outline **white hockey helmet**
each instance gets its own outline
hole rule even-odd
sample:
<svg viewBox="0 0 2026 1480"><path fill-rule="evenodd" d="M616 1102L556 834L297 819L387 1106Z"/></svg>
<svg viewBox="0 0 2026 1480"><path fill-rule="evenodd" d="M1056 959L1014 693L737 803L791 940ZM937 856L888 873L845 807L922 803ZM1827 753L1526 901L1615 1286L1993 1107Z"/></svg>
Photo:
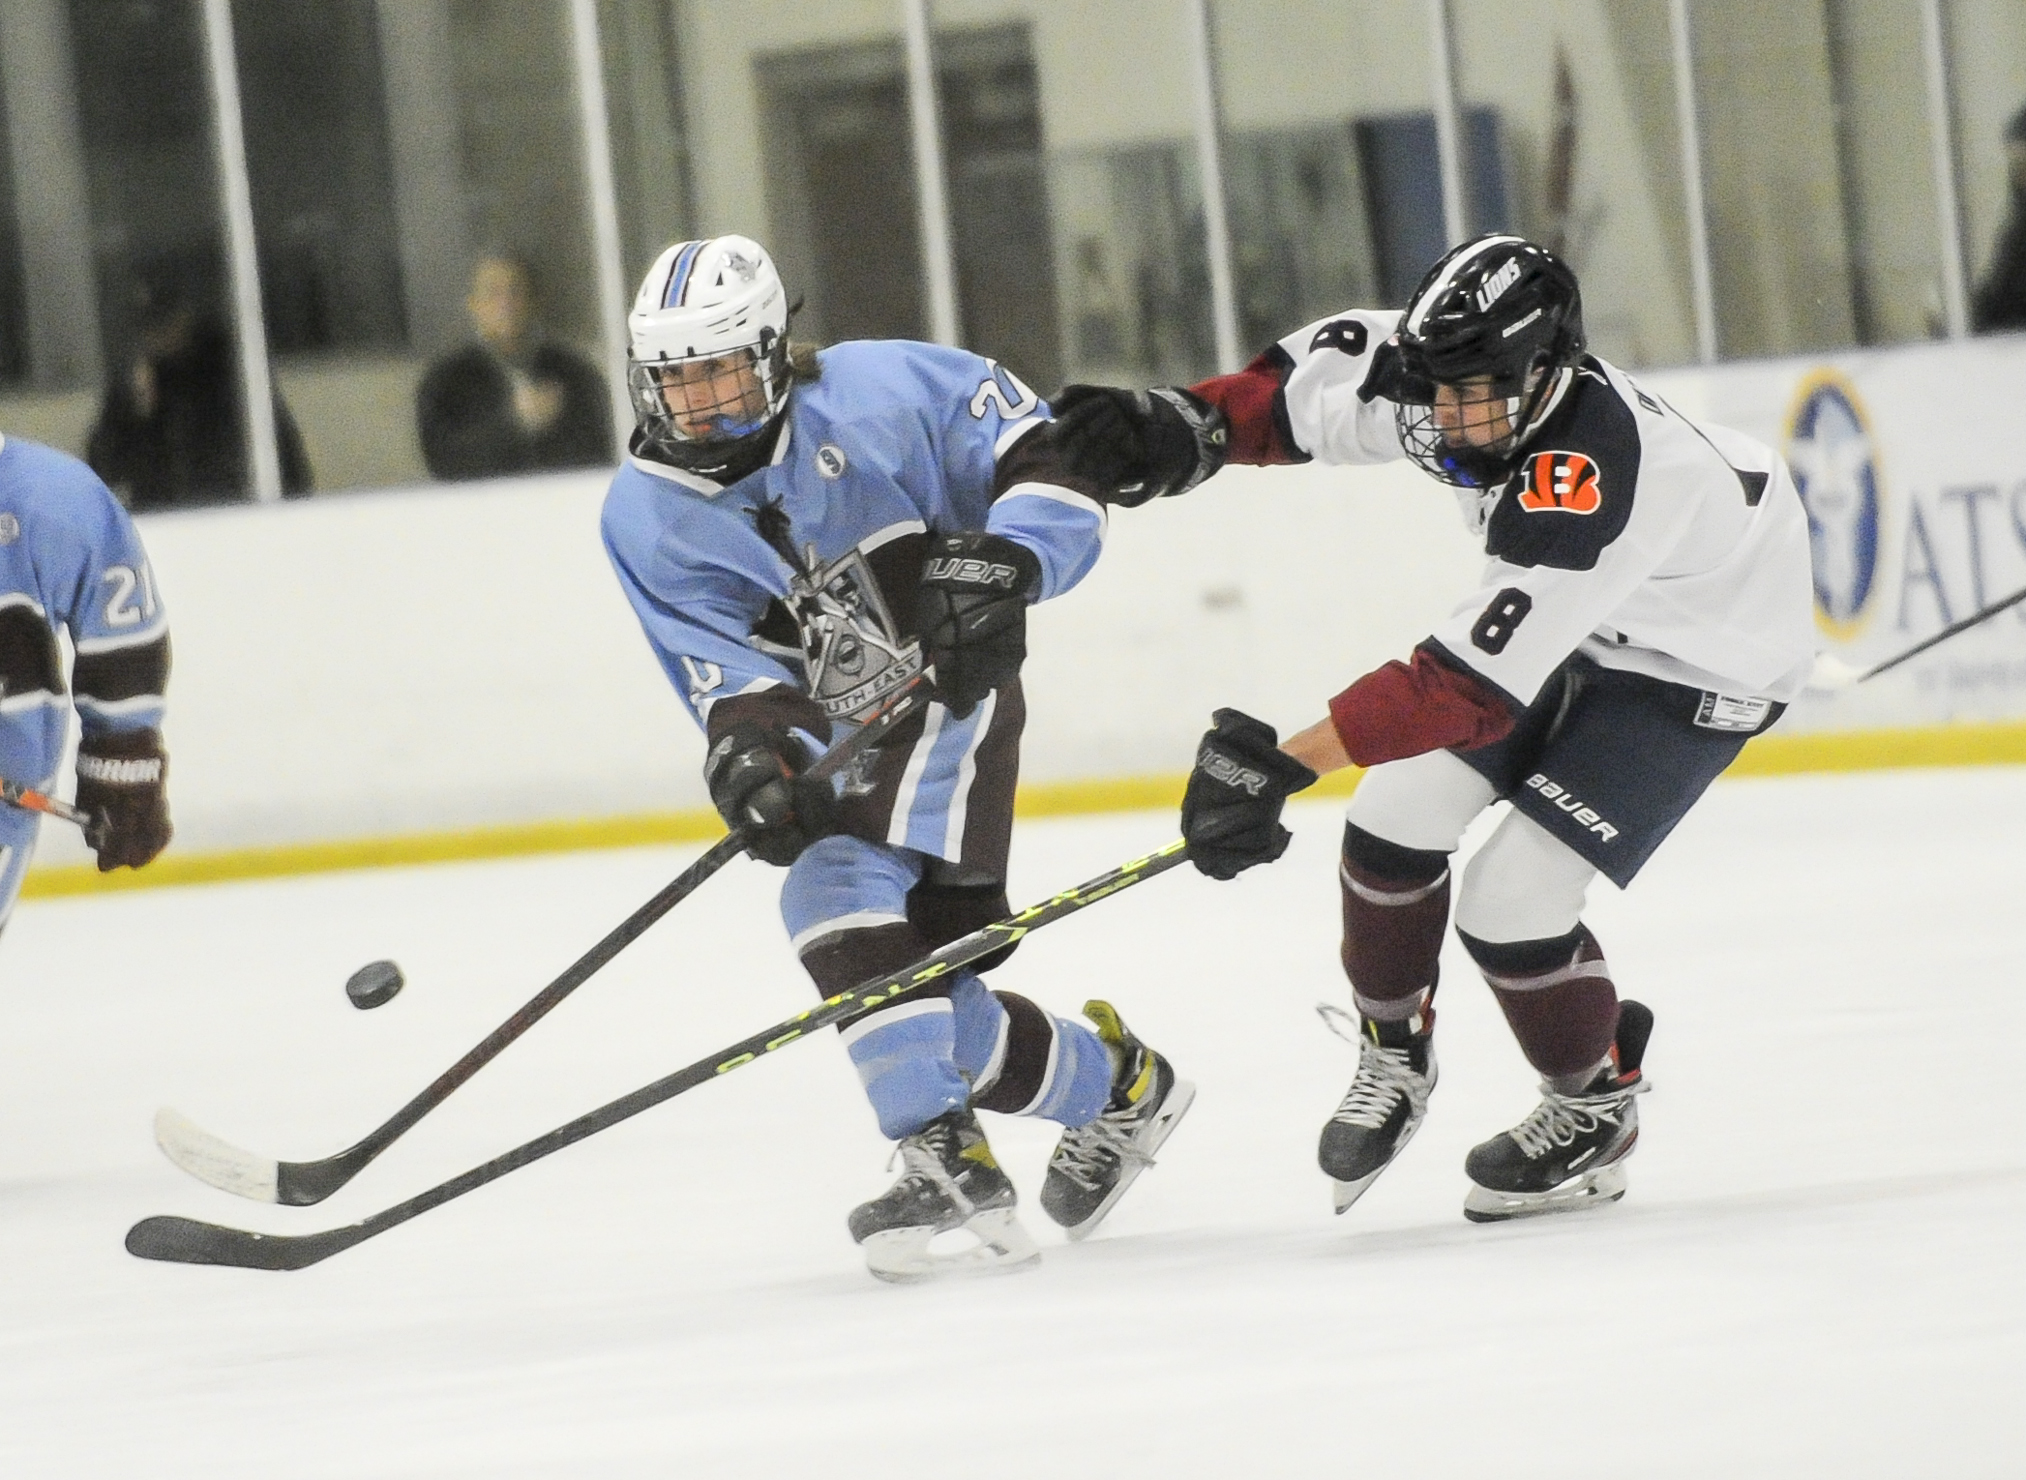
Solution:
<svg viewBox="0 0 2026 1480"><path fill-rule="evenodd" d="M748 237L729 235L669 246L648 271L628 318L629 340L628 380L644 453L706 476L741 476L765 449L786 406L791 385L787 339L790 311L785 289L767 251Z"/></svg>

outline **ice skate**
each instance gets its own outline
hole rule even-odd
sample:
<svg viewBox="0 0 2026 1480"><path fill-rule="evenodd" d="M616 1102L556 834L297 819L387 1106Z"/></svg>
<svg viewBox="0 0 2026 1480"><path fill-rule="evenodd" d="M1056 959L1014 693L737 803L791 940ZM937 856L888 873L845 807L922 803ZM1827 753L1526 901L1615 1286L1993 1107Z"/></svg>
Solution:
<svg viewBox="0 0 2026 1480"><path fill-rule="evenodd" d="M903 1174L888 1192L855 1208L848 1221L852 1236L864 1249L869 1270L876 1278L896 1282L920 1281L947 1275L997 1272L1033 1265L1041 1253L1016 1217L1016 1189L998 1164L973 1112L957 1109L937 1118L898 1144ZM933 1239L960 1229L975 1237L975 1244L950 1251L932 1250Z"/></svg>
<svg viewBox="0 0 2026 1480"><path fill-rule="evenodd" d="M1178 1079L1168 1061L1132 1035L1109 1003L1096 999L1086 1003L1083 1014L1096 1025L1099 1037L1114 1054L1113 1094L1105 1111L1086 1125L1065 1130L1050 1161L1040 1198L1043 1209L1076 1241L1090 1235L1141 1172L1153 1164L1153 1154L1164 1143L1194 1101L1194 1085Z"/></svg>
<svg viewBox="0 0 2026 1480"><path fill-rule="evenodd" d="M1360 1198L1418 1130L1437 1079L1437 1066L1432 1044L1433 1010L1425 1007L1408 1019L1386 1023L1367 1018L1355 1020L1355 1036L1360 1052L1358 1071L1338 1108L1320 1133L1318 1163L1334 1183L1335 1211L1341 1215ZM1343 1025L1354 1020L1341 1009L1324 1003L1317 1010L1338 1035L1352 1038Z"/></svg>
<svg viewBox="0 0 2026 1480"><path fill-rule="evenodd" d="M1562 1095L1544 1086L1542 1101L1519 1125L1475 1147L1466 1159L1466 1171L1474 1185L1465 1200L1464 1214L1471 1221L1488 1222L1574 1211L1617 1201L1627 1189L1625 1164L1638 1139L1636 1096L1648 1090L1640 1066L1654 1017L1648 1008L1634 1001L1622 1001L1612 1060L1580 1094Z"/></svg>

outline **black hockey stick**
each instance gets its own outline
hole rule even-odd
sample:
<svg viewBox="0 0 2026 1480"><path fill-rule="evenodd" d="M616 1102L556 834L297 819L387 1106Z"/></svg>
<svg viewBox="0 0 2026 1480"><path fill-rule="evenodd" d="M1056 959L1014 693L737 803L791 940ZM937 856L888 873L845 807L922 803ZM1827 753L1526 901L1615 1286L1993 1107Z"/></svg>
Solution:
<svg viewBox="0 0 2026 1480"><path fill-rule="evenodd" d="M1855 670L1826 654L1817 661L1817 669L1810 679L1810 687L1838 690L1867 681L1895 668L1960 633L1982 624L1993 617L2026 601L2026 587L1948 625L1936 633L1894 656L1863 670Z"/></svg>
<svg viewBox="0 0 2026 1480"><path fill-rule="evenodd" d="M264 1234L173 1216L146 1217L129 1231L125 1246L132 1255L149 1260L279 1270L297 1270L335 1255L473 1190L826 1027L842 1023L1014 942L1031 932L1178 865L1186 856L1184 842L1180 840L953 942L911 966L848 990L392 1207L348 1226L304 1235Z"/></svg>
<svg viewBox="0 0 2026 1480"><path fill-rule="evenodd" d="M210 1185L255 1200L300 1206L318 1203L340 1188L519 1037L745 848L745 837L735 831L717 843L381 1125L348 1149L320 1160L293 1163L260 1156L222 1141L169 1107L157 1112L154 1128L158 1145L175 1165ZM917 675L880 705L856 732L837 744L811 765L806 775L823 779L842 770L927 703L932 690L926 675Z"/></svg>

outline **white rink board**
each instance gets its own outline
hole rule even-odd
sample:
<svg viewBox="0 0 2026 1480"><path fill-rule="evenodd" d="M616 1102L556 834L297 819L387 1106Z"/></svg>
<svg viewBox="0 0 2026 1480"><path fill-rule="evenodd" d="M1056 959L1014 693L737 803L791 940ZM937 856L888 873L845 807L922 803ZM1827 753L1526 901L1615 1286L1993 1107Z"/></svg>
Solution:
<svg viewBox="0 0 2026 1480"><path fill-rule="evenodd" d="M150 516L140 521L172 613L176 653L169 732L179 849L202 850L701 807L700 740L658 671L608 569L596 533L602 474L334 497L281 505ZM1035 610L1023 776L1039 782L1180 772L1213 707L1236 704L1291 730L1319 718L1328 695L1384 658L1401 654L1472 586L1480 558L1443 491L1402 464L1378 470L1232 469L1186 499L1116 514L1105 556L1080 589ZM2026 579L2026 441L2015 429L2026 394L2026 342L2010 339L1642 377L1670 401L1785 445L1797 387L1826 367L1841 372L1868 423L1880 502L1871 595L1839 647L1858 661L1892 653ZM1798 706L1789 728L1866 728L2026 716L2026 625L2012 614L1863 691ZM51 829L45 859L75 861L81 845Z"/></svg>
<svg viewBox="0 0 2026 1480"><path fill-rule="evenodd" d="M1069 1246L1032 1205L1052 1129L988 1116L1045 1257L1033 1273L924 1289L877 1286L844 1233L845 1211L888 1185L887 1150L832 1034L796 1045L306 1271L287 1274L141 1264L120 1248L133 1220L164 1212L287 1233L348 1224L809 1004L776 918L780 872L738 861L321 1207L268 1208L199 1186L156 1154L148 1119L163 1102L256 1151L313 1158L353 1142L502 1019L695 851L652 849L25 902L6 933L0 1001L0 1474L11 1480L527 1480L1334 1477L1557 1480L1572 1476L2014 1480L2026 1449L2026 1300L2022 941L2016 899L2026 768L1724 782L1713 789L1627 894L1599 888L1588 912L1623 988L1658 1016L1626 1201L1587 1216L1488 1228L1461 1219L1464 1153L1534 1104L1532 1081L1471 963L1450 940L1440 1003L1441 1082L1417 1140L1349 1216L1335 1219L1313 1147L1354 1061L1310 1006L1347 997L1337 963L1336 808L1297 802L1288 857L1227 886L1178 870L1030 937L1002 981L1063 1013L1099 993L1199 1084L1196 1108L1094 1240ZM1168 835L1172 815L1147 813L1023 824L1012 889L1024 901L1097 873ZM345 1005L345 974L380 955L408 970L407 990L371 1014Z"/></svg>

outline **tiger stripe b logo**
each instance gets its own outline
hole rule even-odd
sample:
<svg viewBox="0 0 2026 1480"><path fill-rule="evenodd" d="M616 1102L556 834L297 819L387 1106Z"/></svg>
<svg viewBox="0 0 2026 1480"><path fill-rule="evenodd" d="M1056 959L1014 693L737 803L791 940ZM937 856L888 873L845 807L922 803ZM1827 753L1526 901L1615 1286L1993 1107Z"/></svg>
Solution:
<svg viewBox="0 0 2026 1480"><path fill-rule="evenodd" d="M1556 511L1587 515L1596 512L1602 504L1600 475L1596 464L1584 454L1564 451L1545 451L1533 455L1528 462L1519 502L1521 508L1530 513Z"/></svg>

